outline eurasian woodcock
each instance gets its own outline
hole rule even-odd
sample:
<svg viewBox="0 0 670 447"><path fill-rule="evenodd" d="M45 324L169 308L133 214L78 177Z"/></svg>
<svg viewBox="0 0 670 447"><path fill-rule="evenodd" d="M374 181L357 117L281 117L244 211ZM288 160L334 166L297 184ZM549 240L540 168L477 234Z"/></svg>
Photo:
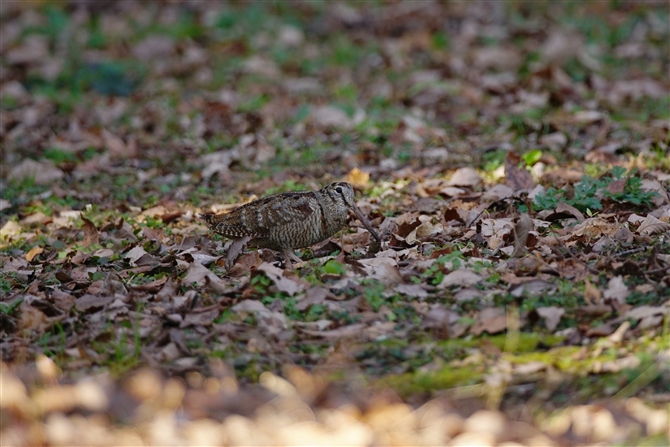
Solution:
<svg viewBox="0 0 670 447"><path fill-rule="evenodd" d="M338 232L346 223L351 210L380 245L382 241L356 205L353 188L348 182L335 182L317 191L306 191L279 193L256 200L241 206L226 214L199 214L198 217L204 221L210 229L234 240L227 253L226 266L230 267L239 253L247 243L250 247L267 248L281 252L284 257L287 266L291 267L291 261L302 262L293 252L293 249L309 247L326 239Z"/></svg>

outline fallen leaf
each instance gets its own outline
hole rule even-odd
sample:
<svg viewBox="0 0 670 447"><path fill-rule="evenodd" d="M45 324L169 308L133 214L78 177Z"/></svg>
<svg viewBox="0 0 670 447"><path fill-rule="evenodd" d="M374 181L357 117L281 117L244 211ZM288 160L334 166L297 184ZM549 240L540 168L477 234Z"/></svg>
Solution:
<svg viewBox="0 0 670 447"><path fill-rule="evenodd" d="M564 315L565 309L553 306L546 307L540 307L536 309L537 314L544 319L545 324L546 328L550 331L554 331L558 325L562 316Z"/></svg>
<svg viewBox="0 0 670 447"><path fill-rule="evenodd" d="M606 189L611 194L619 194L624 192L627 183L627 179L618 179L620 180L615 180L609 183Z"/></svg>
<svg viewBox="0 0 670 447"><path fill-rule="evenodd" d="M464 186L473 187L479 184L482 180L476 170L470 167L465 167L457 170L451 177L447 183L450 186Z"/></svg>
<svg viewBox="0 0 670 447"><path fill-rule="evenodd" d="M25 258L28 262L32 262L33 259L40 254L44 252L44 248L40 246L33 246L27 254L26 252Z"/></svg>
<svg viewBox="0 0 670 447"><path fill-rule="evenodd" d="M322 127L339 127L345 129L350 128L353 124L352 120L349 117L342 109L332 106L323 106L313 110L312 117L313 121L318 125Z"/></svg>
<svg viewBox="0 0 670 447"><path fill-rule="evenodd" d="M82 216L81 218L84 223L84 228L83 226L84 234L84 238L82 242L84 246L89 246L93 244L99 244L99 234L98 230L93 222Z"/></svg>
<svg viewBox="0 0 670 447"><path fill-rule="evenodd" d="M136 59L139 60L146 61L164 59L172 55L175 50L175 43L170 37L157 35L151 35L136 43L132 49L132 52Z"/></svg>
<svg viewBox="0 0 670 447"><path fill-rule="evenodd" d="M46 58L49 53L49 41L46 36L38 35L34 35L27 36L22 45L14 48L7 52L5 56L7 63L11 65L26 64L31 64L41 62Z"/></svg>
<svg viewBox="0 0 670 447"><path fill-rule="evenodd" d="M193 261L189 266L185 276L184 277L181 282L184 284L189 286L193 284L198 286L202 286L206 284L206 278L212 283L218 284L223 286L221 279L207 268L197 261Z"/></svg>
<svg viewBox="0 0 670 447"><path fill-rule="evenodd" d="M395 286L397 292L410 297L419 298L426 298L429 294L422 284L399 284Z"/></svg>
<svg viewBox="0 0 670 447"><path fill-rule="evenodd" d="M367 274L371 277L377 279L385 285L394 285L402 282L402 278L397 268L397 260L387 257L375 257L377 258L361 259L358 262L364 266Z"/></svg>
<svg viewBox="0 0 670 447"><path fill-rule="evenodd" d="M75 305L78 310L83 312L90 311L96 311L101 309L105 306L111 304L114 300L114 296L97 296L90 294L86 294L81 297L77 299Z"/></svg>
<svg viewBox="0 0 670 447"><path fill-rule="evenodd" d="M602 294L598 288L590 282L588 278L585 281L585 287L584 298L587 304L598 304L601 300Z"/></svg>
<svg viewBox="0 0 670 447"><path fill-rule="evenodd" d="M137 146L134 139L132 137L127 144L119 137L106 130L103 130L102 135L106 146L112 157L125 159L129 158L133 158L137 156Z"/></svg>
<svg viewBox="0 0 670 447"><path fill-rule="evenodd" d="M473 285L483 280L482 276L469 269L459 269L445 275L443 279L437 287L440 289L445 289L455 285L462 286L468 286Z"/></svg>
<svg viewBox="0 0 670 447"><path fill-rule="evenodd" d="M507 328L507 317L504 309L495 307L489 307L481 310L474 325L470 328L470 332L474 335L481 335L484 331L492 335L501 332Z"/></svg>
<svg viewBox="0 0 670 447"><path fill-rule="evenodd" d="M623 280L622 276L616 276L609 280L607 288L603 293L603 297L606 299L613 300L618 303L624 304L630 292L628 288L625 284Z"/></svg>
<svg viewBox="0 0 670 447"><path fill-rule="evenodd" d="M561 201L558 205L555 210L556 213L562 213L566 212L566 213L570 214L579 220L580 222L585 220L585 216L577 209L573 206Z"/></svg>
<svg viewBox="0 0 670 447"><path fill-rule="evenodd" d="M637 234L647 235L651 235L664 233L670 231L670 224L662 221L650 214L649 214L636 230Z"/></svg>
<svg viewBox="0 0 670 447"><path fill-rule="evenodd" d="M191 311L185 315L183 320L180 324L180 328L185 328L191 326L208 326L212 324L215 318L219 317L220 311L215 305L214 307L210 307L195 309Z"/></svg>
<svg viewBox="0 0 670 447"><path fill-rule="evenodd" d="M362 188L366 187L368 183L370 178L370 174L362 171L358 168L354 168L346 175L345 181L351 184L355 187Z"/></svg>
<svg viewBox="0 0 670 447"><path fill-rule="evenodd" d="M514 243L514 250L511 257L519 257L525 254L529 233L533 228L533 222L529 215L525 213L522 213L518 221L514 227L515 240Z"/></svg>
<svg viewBox="0 0 670 447"><path fill-rule="evenodd" d="M296 293L301 292L305 289L305 285L301 282L299 282L285 276L284 270L278 268L267 262L264 262L258 266L254 272L262 272L273 281L280 292L284 292L293 297Z"/></svg>
<svg viewBox="0 0 670 447"><path fill-rule="evenodd" d="M146 255L147 255L151 256L140 246L135 246L124 255L124 259L128 259L130 263L136 265L137 261L141 258Z"/></svg>
<svg viewBox="0 0 670 447"><path fill-rule="evenodd" d="M317 331L305 329L300 329L300 331L308 335L329 339L337 339L344 338L355 337L360 335L362 330L366 328L366 324L358 323L360 324L353 324L341 327L337 329L326 331Z"/></svg>
<svg viewBox="0 0 670 447"><path fill-rule="evenodd" d="M530 172L525 167L518 167L521 162L521 157L513 151L509 151L505 159L504 165L505 169L506 183L513 191L526 190L531 190L535 186Z"/></svg>
<svg viewBox="0 0 670 447"><path fill-rule="evenodd" d="M47 185L63 178L65 173L48 162L39 162L27 158L10 170L9 174L9 178L14 181L19 182L29 179L33 179L36 184L41 185Z"/></svg>

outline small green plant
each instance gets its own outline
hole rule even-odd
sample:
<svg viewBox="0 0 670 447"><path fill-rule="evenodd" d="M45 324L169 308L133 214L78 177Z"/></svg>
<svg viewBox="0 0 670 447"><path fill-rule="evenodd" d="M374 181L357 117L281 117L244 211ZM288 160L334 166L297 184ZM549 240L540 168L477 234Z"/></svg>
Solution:
<svg viewBox="0 0 670 447"><path fill-rule="evenodd" d="M540 149L536 149L527 152L520 157L523 159L527 166L532 166L538 162L541 158L543 154L541 150Z"/></svg>
<svg viewBox="0 0 670 447"><path fill-rule="evenodd" d="M488 172L492 172L499 168L499 167L503 165L506 154L506 151L502 150L491 151L485 152L482 156L483 167L483 171Z"/></svg>
<svg viewBox="0 0 670 447"><path fill-rule="evenodd" d="M325 263L324 268L325 273L330 274L338 275L342 275L346 273L346 270L344 266L340 263L334 260L329 260L329 261Z"/></svg>
<svg viewBox="0 0 670 447"><path fill-rule="evenodd" d="M18 308L23 301L23 297L8 304L2 303L0 303L0 313L7 315L11 315L14 311L14 310Z"/></svg>
<svg viewBox="0 0 670 447"><path fill-rule="evenodd" d="M651 206L651 199L656 193L652 191L645 191L641 190L642 182L641 177L634 177L632 172L625 178L626 169L618 166L612 169L609 176L604 176L598 179L585 175L581 182L574 185L572 197L567 196L566 191L551 187L537 196L534 201L536 210L555 209L562 201L573 206L579 210L590 214L594 210L603 210L601 198L610 200L619 203L627 203L639 206ZM615 182L625 182L622 184L613 185Z"/></svg>
<svg viewBox="0 0 670 447"><path fill-rule="evenodd" d="M374 280L363 280L362 282L365 286L363 293L365 299L371 306L376 313L379 309L386 301L384 294L385 287L381 282Z"/></svg>
<svg viewBox="0 0 670 447"><path fill-rule="evenodd" d="M445 264L450 263L450 269L455 270L461 268L462 262L464 260L463 253L459 251L454 251L454 252L441 256L435 260L433 264L421 274L421 277L425 279L432 278L430 282L433 285L437 285L441 283L445 275L444 268Z"/></svg>

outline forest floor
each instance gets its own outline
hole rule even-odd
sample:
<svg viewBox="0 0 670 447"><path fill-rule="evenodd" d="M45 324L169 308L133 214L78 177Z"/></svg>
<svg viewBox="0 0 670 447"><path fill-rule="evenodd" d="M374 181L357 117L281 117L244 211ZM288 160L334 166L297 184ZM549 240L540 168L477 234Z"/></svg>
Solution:
<svg viewBox="0 0 670 447"><path fill-rule="evenodd" d="M0 137L2 144L0 219L0 435L3 445L662 445L669 444L670 363L670 94L670 8L666 2L266 2L90 2L32 3L3 1L0 7ZM304 260L289 270L271 250L247 250L228 271L224 267L226 239L210 232L194 215L201 212L222 212L271 193L317 189L339 179L355 186L359 207L384 240L379 247L357 220L326 242L296 253Z"/></svg>

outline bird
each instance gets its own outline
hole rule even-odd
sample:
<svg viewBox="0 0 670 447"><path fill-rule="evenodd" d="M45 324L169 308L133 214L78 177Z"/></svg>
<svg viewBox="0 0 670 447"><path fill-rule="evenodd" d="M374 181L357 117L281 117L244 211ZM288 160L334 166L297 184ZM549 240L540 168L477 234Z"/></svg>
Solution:
<svg viewBox="0 0 670 447"><path fill-rule="evenodd" d="M256 248L266 248L281 252L287 268L292 268L291 261L302 262L292 250L312 246L332 236L345 226L350 211L355 215L381 246L381 240L356 204L353 186L346 182L334 182L317 191L301 191L273 194L238 207L226 214L201 214L197 215L211 230L226 237L233 239L226 256L226 268L230 268L238 255L246 245Z"/></svg>

